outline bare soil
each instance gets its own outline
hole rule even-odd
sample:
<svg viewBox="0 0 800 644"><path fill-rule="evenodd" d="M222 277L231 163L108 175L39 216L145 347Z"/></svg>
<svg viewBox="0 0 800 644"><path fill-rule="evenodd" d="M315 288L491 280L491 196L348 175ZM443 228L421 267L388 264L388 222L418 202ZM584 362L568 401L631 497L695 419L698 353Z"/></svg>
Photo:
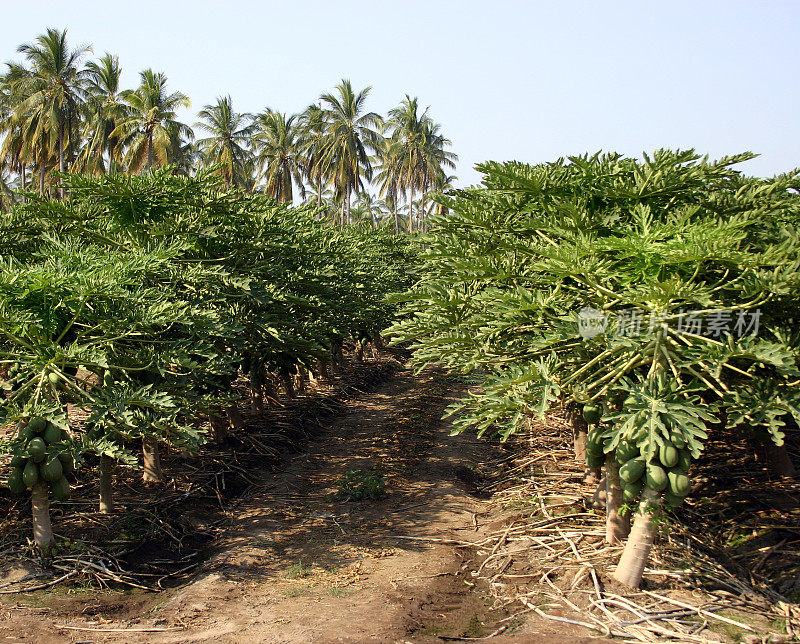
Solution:
<svg viewBox="0 0 800 644"><path fill-rule="evenodd" d="M520 608L500 605L474 573L482 560L473 545L498 529L496 510L479 491L486 464L497 459L502 448L465 435L450 437L448 424L440 419L442 412L466 387L437 373L401 371L372 391L358 394L348 402L346 414L336 417L299 453L283 459L280 468L249 466L258 484L250 488L246 501L227 511L226 527L205 550L206 559L185 584L159 593L58 586L34 593L0 596L0 639L10 642L443 642L491 636L491 642L605 642L584 635L583 629L514 613ZM382 498L357 501L338 500L336 494L344 476L351 470L370 471L386 480L386 493Z"/></svg>

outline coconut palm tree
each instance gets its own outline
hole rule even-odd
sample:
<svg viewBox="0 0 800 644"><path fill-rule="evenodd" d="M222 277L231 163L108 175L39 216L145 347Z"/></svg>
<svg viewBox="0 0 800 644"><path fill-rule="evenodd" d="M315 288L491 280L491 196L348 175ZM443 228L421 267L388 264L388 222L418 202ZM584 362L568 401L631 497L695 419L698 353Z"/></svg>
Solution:
<svg viewBox="0 0 800 644"><path fill-rule="evenodd" d="M46 173L55 166L52 128L47 128L45 115L38 112L24 112L21 104L31 97L23 92L29 89L24 81L30 76L31 72L27 67L10 62L8 73L2 77L4 110L5 117L0 123L1 132L5 135L0 150L0 161L4 167L20 175L20 189L27 189L27 168L36 169L39 175L39 194L45 194Z"/></svg>
<svg viewBox="0 0 800 644"><path fill-rule="evenodd" d="M418 218L420 225L424 227L424 212L425 196L428 190L443 185L446 176L444 168L454 168L458 156L444 149L451 143L440 134L440 126L429 117L427 107L420 115L417 97L406 96L400 105L389 111L386 130L392 143L386 149L385 155L391 153L391 178L398 188L407 192L409 208L408 223L408 232L414 232L414 192L422 193L420 214Z"/></svg>
<svg viewBox="0 0 800 644"><path fill-rule="evenodd" d="M180 92L167 93L167 77L162 73L156 73L151 68L140 72L141 84L136 90L126 90L120 93L123 104L122 114L118 124L110 136L120 138L121 147L125 150L123 156L129 172L144 172L156 165L162 166L179 160L185 140L193 140L194 134L190 127L178 121L176 111L181 108L189 108L191 104L187 96Z"/></svg>
<svg viewBox="0 0 800 644"><path fill-rule="evenodd" d="M342 80L333 93L324 93L320 98L325 126L325 134L321 146L321 158L322 170L335 186L338 193L344 197L343 204L342 223L349 223L352 192L363 189L363 179L372 179L372 166L370 162L370 154L379 150L381 137L378 131L382 123L381 117L373 112L364 113L365 103L372 88L366 88L357 93L353 89L350 80Z"/></svg>
<svg viewBox="0 0 800 644"><path fill-rule="evenodd" d="M387 138L382 141L381 147L376 157L377 169L375 179L380 191L380 195L393 214L395 233L399 233L402 229L400 218L400 202L403 195L402 156L402 147L401 142Z"/></svg>
<svg viewBox="0 0 800 644"><path fill-rule="evenodd" d="M377 227L383 224L388 210L386 203L374 195L366 191L359 194L351 213L353 222L368 222L371 227Z"/></svg>
<svg viewBox="0 0 800 644"><path fill-rule="evenodd" d="M123 107L120 101L120 80L122 71L117 56L107 53L97 61L89 61L86 66L86 81L85 85L86 101L84 105L85 123L83 134L84 143L76 161L77 168L84 172L103 173L107 170L112 172L115 167L119 139L112 135L123 114Z"/></svg>
<svg viewBox="0 0 800 644"><path fill-rule="evenodd" d="M279 201L293 202L293 183L297 185L301 198L305 198L305 187L303 183L305 161L303 152L306 147L303 136L304 132L300 117L296 115L288 116L268 108L256 117L254 140L257 162L261 167L260 178L265 181L264 192Z"/></svg>
<svg viewBox="0 0 800 644"><path fill-rule="evenodd" d="M302 130L302 142L301 153L305 160L303 167L304 171L304 177L315 191L316 197L316 205L320 208L323 204L323 194L330 184L326 175L323 161L323 144L326 132L325 113L319 104L311 104L299 116L299 123Z"/></svg>
<svg viewBox="0 0 800 644"><path fill-rule="evenodd" d="M67 151L77 149L80 117L80 107L84 99L84 82L86 71L80 68L81 59L91 48L85 47L70 49L67 44L66 30L60 31L50 28L45 34L38 36L34 43L21 45L18 49L30 66L28 70L17 68L14 83L21 99L14 109L14 119L28 134L35 137L36 145L47 148L55 148L60 173L65 171ZM50 151L39 150L36 155L40 164L44 163ZM44 174L44 164L39 169Z"/></svg>
<svg viewBox="0 0 800 644"><path fill-rule="evenodd" d="M455 179L446 174L445 169L454 169L457 155L444 149L452 143L440 134L440 125L429 119L423 123L421 144L418 157L419 165L416 175L418 182L417 187L421 193L420 226L424 232L427 227L427 219L426 200L429 190L443 190L448 183Z"/></svg>
<svg viewBox="0 0 800 644"><path fill-rule="evenodd" d="M200 139L196 142L202 166L219 166L219 173L228 186L243 187L250 183L251 157L250 142L253 131L253 116L248 113L238 113L233 110L231 96L217 97L217 104L205 106L197 115L203 120L196 123L195 127L209 134L207 138Z"/></svg>
<svg viewBox="0 0 800 644"><path fill-rule="evenodd" d="M7 211L15 201L14 191L12 187L12 183L9 175L5 169L0 168L0 212Z"/></svg>

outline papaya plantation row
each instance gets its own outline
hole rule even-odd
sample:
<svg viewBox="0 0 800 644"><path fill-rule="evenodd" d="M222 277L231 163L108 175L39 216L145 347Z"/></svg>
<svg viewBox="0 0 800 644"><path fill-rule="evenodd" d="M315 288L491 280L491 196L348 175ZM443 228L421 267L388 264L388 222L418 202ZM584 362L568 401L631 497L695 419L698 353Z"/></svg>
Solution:
<svg viewBox="0 0 800 644"><path fill-rule="evenodd" d="M228 427L239 425L242 401L231 384L243 376L249 384L251 403L261 407L279 385L287 397L311 375L322 381L341 363L344 342L354 343L358 355L368 341L380 347L380 331L392 320L397 305L387 303L385 295L411 287L418 252L408 239L375 229L324 225L314 207L293 208L265 197L227 189L208 171L192 177L178 176L168 168L145 175L64 176L65 199L56 201L27 192L24 201L0 217L0 379L4 390L0 402L0 422L7 430L0 443L0 453L10 455L5 474L12 493L31 495L35 543L44 550L53 544L48 503L67 499L72 471L83 466L86 455L97 455L101 512L109 512L113 506L112 470L118 463L142 467L144 482L161 482L160 447L196 451L208 440L223 440ZM212 436L203 429L211 418Z"/></svg>
<svg viewBox="0 0 800 644"><path fill-rule="evenodd" d="M692 151L659 150L640 159L597 153L533 166L515 162L481 164L484 185L437 199L450 214L436 218L423 256L420 283L395 300L405 305L391 332L396 341L411 341L416 364L441 363L454 373L475 374L483 387L449 409L457 431L468 429L506 439L556 410L572 410L576 454L586 458L587 478L598 480L605 469L607 541L627 543L614 576L625 585L639 586L661 511L679 506L691 492L693 466L705 448L710 431L724 436L743 431L770 448L777 474L795 473L785 449L786 433L797 431L800 414L800 334L797 317L800 301L800 175L797 170L768 179L746 177L736 166L754 156L748 153L713 161Z"/></svg>

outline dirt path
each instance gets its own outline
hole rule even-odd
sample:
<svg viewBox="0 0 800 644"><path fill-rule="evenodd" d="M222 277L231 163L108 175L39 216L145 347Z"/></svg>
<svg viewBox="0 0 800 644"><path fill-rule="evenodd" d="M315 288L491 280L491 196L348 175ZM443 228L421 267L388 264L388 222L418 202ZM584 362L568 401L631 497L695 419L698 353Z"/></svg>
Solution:
<svg viewBox="0 0 800 644"><path fill-rule="evenodd" d="M416 376L405 370L373 392L364 394L349 403L349 411L302 454L295 456L235 513L232 529L190 585L158 595L121 596L115 610L77 611L59 616L45 607L37 620L35 606L10 610L0 629L0 639L33 641L216 642L440 642L463 637L480 637L508 628L492 642L592 642L554 624L522 623L522 619L503 620L510 614L489 608L491 601L484 587L474 583L475 549L460 545L479 540L492 516L488 501L477 494L477 469L499 449L468 436L448 437L449 427L439 419L445 406L458 396L462 387L431 371ZM351 470L372 470L386 480L386 496L378 501L339 502L333 498L344 475ZM139 633L135 629L156 627L164 631ZM64 630L65 625L87 630Z"/></svg>

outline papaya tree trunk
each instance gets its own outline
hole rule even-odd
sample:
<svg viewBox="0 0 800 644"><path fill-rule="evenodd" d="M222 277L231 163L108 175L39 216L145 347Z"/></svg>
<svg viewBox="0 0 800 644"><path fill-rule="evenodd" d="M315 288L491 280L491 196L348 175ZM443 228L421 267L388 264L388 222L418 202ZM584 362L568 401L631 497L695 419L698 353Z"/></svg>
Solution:
<svg viewBox="0 0 800 644"><path fill-rule="evenodd" d="M212 430L213 441L218 444L223 442L227 438L229 426L228 419L223 417L220 409L219 413L211 414L209 418Z"/></svg>
<svg viewBox="0 0 800 644"><path fill-rule="evenodd" d="M597 484L590 503L590 507L595 510L602 510L606 508L606 499L607 495L606 480L606 476L601 476Z"/></svg>
<svg viewBox="0 0 800 644"><path fill-rule="evenodd" d="M293 379L288 367L283 366L285 367L281 367L279 375L284 388L285 393L288 398L292 400L296 396L295 392Z"/></svg>
<svg viewBox="0 0 800 644"><path fill-rule="evenodd" d="M317 368L317 377L320 382L326 382L330 380L327 363L322 359L318 358L316 362Z"/></svg>
<svg viewBox="0 0 800 644"><path fill-rule="evenodd" d="M109 514L113 512L113 481L112 474L114 466L114 459L104 454L100 456L99 494L99 512L102 514Z"/></svg>
<svg viewBox="0 0 800 644"><path fill-rule="evenodd" d="M654 515L658 507L659 493L649 488L645 488L636 514L632 528L616 570L613 576L619 582L632 588L638 588L641 582L644 570L654 541L655 531Z"/></svg>
<svg viewBox="0 0 800 644"><path fill-rule="evenodd" d="M573 446L576 463L586 463L586 445L588 433L588 425L579 410L573 409L570 415L573 435ZM590 468L586 466L584 472L583 482L586 484L594 484L600 481L601 476L599 468Z"/></svg>
<svg viewBox="0 0 800 644"><path fill-rule="evenodd" d="M148 437L143 440L143 481L147 483L163 483L163 472L161 467L159 447L158 442L153 438Z"/></svg>
<svg viewBox="0 0 800 644"><path fill-rule="evenodd" d="M297 369L296 380L296 389L298 393L303 394L307 391L308 386L309 382L309 376L308 371L303 365L299 365Z"/></svg>
<svg viewBox="0 0 800 644"><path fill-rule="evenodd" d="M576 462L581 463L585 462L586 458L586 443L588 432L588 425L578 409L573 409L571 413L571 419L573 438L573 445L575 458Z"/></svg>
<svg viewBox="0 0 800 644"><path fill-rule="evenodd" d="M629 516L624 516L620 513L620 509L623 504L619 473L619 466L615 458L609 457L606 462L606 542L610 544L621 543L627 537L630 530L630 523Z"/></svg>
<svg viewBox="0 0 800 644"><path fill-rule="evenodd" d="M34 540L38 548L44 550L52 546L54 540L51 525L49 507L48 484L42 481L40 481L33 486L31 493L33 530Z"/></svg>
<svg viewBox="0 0 800 644"><path fill-rule="evenodd" d="M242 419L241 414L237 405L234 404L227 408L227 415L230 427L233 431L239 430L243 427L243 423Z"/></svg>
<svg viewBox="0 0 800 644"><path fill-rule="evenodd" d="M250 373L250 385L252 405L252 410L260 413L264 413L264 396L263 385L261 375L258 369L252 369Z"/></svg>
<svg viewBox="0 0 800 644"><path fill-rule="evenodd" d="M359 340L356 342L355 351L355 355L356 361L360 363L363 362L364 354L364 347L363 342Z"/></svg>

